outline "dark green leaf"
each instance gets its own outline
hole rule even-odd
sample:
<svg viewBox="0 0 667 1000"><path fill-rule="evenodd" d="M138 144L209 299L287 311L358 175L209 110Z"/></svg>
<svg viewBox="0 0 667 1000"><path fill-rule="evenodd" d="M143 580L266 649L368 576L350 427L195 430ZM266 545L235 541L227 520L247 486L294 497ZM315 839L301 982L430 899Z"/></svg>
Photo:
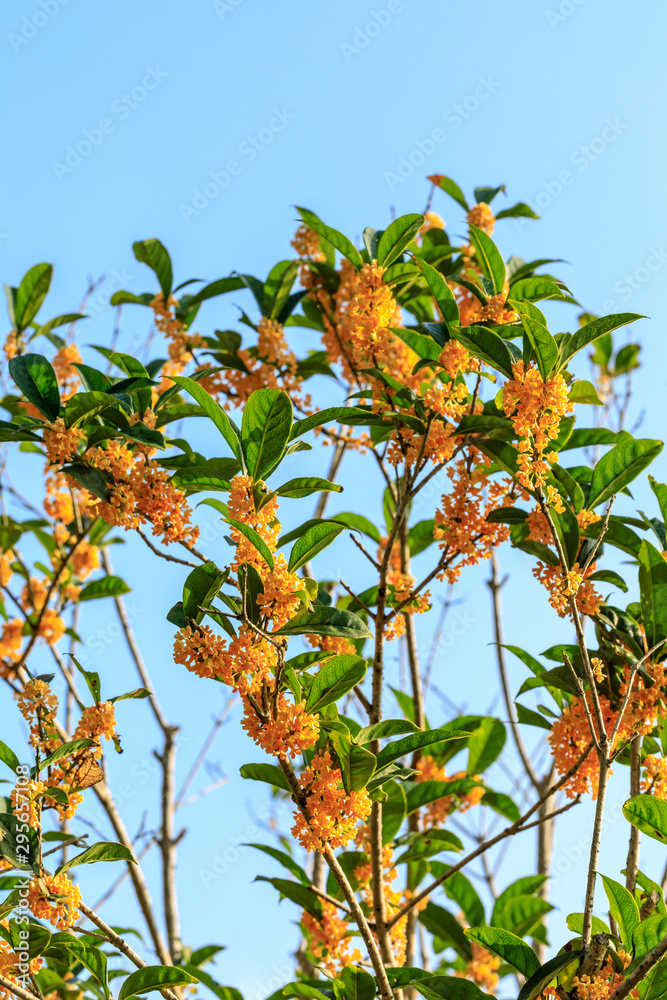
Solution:
<svg viewBox="0 0 667 1000"><path fill-rule="evenodd" d="M107 575L86 585L79 594L78 601L83 601L96 599L104 597L116 597L130 592L131 588L121 578L111 575Z"/></svg>
<svg viewBox="0 0 667 1000"><path fill-rule="evenodd" d="M266 763L250 763L242 766L239 772L242 778L261 781L282 789L286 791L290 791L290 787L287 779L284 773L278 766Z"/></svg>
<svg viewBox="0 0 667 1000"><path fill-rule="evenodd" d="M91 846L65 863L57 869L57 875L83 864L102 862L123 861L136 864L136 860L130 850L122 844L110 842L99 842Z"/></svg>
<svg viewBox="0 0 667 1000"><path fill-rule="evenodd" d="M595 467L588 493L587 508L592 509L604 502L631 482L645 469L662 450L663 442L649 439L634 439L617 444L601 458Z"/></svg>
<svg viewBox="0 0 667 1000"><path fill-rule="evenodd" d="M371 634L361 619L353 613L333 607L322 607L318 606L313 611L303 610L299 612L288 622L273 634L278 635L295 635L311 633L321 635L336 635L355 639L368 638Z"/></svg>
<svg viewBox="0 0 667 1000"><path fill-rule="evenodd" d="M291 551L289 560L288 571L293 573L312 559L321 551L333 542L338 535L344 530L344 526L336 523L326 521L311 526L306 531L296 542Z"/></svg>
<svg viewBox="0 0 667 1000"><path fill-rule="evenodd" d="M280 462L290 437L292 426L292 405L287 393L274 389L265 388L254 391L247 400L243 413L241 433L244 453L248 470L255 481L265 480Z"/></svg>
<svg viewBox="0 0 667 1000"><path fill-rule="evenodd" d="M125 1000L132 996L166 988L188 986L195 983L199 980L181 967L156 965L154 966L146 966L133 972L124 980L118 995L118 1000Z"/></svg>
<svg viewBox="0 0 667 1000"><path fill-rule="evenodd" d="M367 669L367 664L364 659L354 654L342 654L325 662L313 679L309 692L306 707L306 712L318 712L328 705L334 703L363 680Z"/></svg>
<svg viewBox="0 0 667 1000"><path fill-rule="evenodd" d="M377 249L377 264L387 269L416 236L424 222L424 216L419 214L408 214L395 219L382 234Z"/></svg>
<svg viewBox="0 0 667 1000"><path fill-rule="evenodd" d="M158 239L149 239L144 241L138 241L133 244L133 249L136 260L150 267L156 275L166 304L171 293L173 282L173 276L171 259L166 249Z"/></svg>
<svg viewBox="0 0 667 1000"><path fill-rule="evenodd" d="M12 378L27 400L35 406L49 421L53 422L58 418L61 406L58 382L53 368L46 358L37 354L24 354L12 358L9 362L9 371Z"/></svg>

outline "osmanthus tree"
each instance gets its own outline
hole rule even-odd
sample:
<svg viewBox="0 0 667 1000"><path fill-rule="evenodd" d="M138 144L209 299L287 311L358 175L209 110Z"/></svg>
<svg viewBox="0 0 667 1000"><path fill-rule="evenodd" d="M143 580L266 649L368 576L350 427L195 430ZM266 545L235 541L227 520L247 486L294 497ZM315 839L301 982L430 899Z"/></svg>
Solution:
<svg viewBox="0 0 667 1000"><path fill-rule="evenodd" d="M525 204L493 214L494 188L477 188L472 208L454 181L435 175L431 193L447 192L467 215L467 243L454 244L435 213L403 215L381 231L365 229L363 249L303 208L292 257L276 264L265 281L238 272L193 291L192 281L174 287L170 256L154 238L133 245L136 258L150 267L158 284L142 295L119 291L112 302L151 308L169 354L146 364L112 346L96 348L102 367L84 363L71 333L83 317L76 313L41 321L52 267L39 263L8 294L11 331L4 346L13 387L1 402L10 418L0 425L10 461L45 460L43 509L2 516L0 673L8 696L26 721L26 746L0 746L8 783L0 817L4 900L0 908L0 992L27 1000L119 997L159 990L169 999L198 983L223 1000L239 996L207 970L219 947L182 942L177 899L174 771L177 730L162 712L123 607L127 584L112 573L108 547L122 531L135 532L158 557L172 562L174 659L210 689L221 684L242 706L241 724L259 750L241 776L266 783L293 804L292 846L255 845L285 870L266 879L298 909L303 936L294 980L276 995L349 1000L420 994L428 1000L475 1000L502 985L503 995L584 1000L659 999L667 994L667 918L660 886L639 864L640 835L666 839L667 487L652 480L656 516L632 512L626 488L660 452L662 445L585 419L637 365L636 344L615 352L611 333L639 316L584 317L575 332L552 335L538 301L578 304L564 283L543 270L552 260L504 259L491 237L497 219L532 214ZM542 655L507 645L527 669L516 704L508 687L498 601L493 605L506 719L469 714L426 720L423 664L419 662L415 617L429 615L435 594L505 543L518 547L536 561L523 586L538 587L562 623L563 641ZM104 756L116 736L116 703L126 697L144 698L164 737L155 835L163 877L159 911L105 775ZM545 962L549 852L544 830L588 794L597 801L582 911L568 915L569 940L554 943ZM86 600L114 600L142 686L110 698L111 680L81 666L75 653ZM149 935L142 956L86 903L76 866L104 861L125 864ZM468 875L501 842L530 830L541 836L538 870L481 899ZM611 764L629 767L628 852L619 849L618 870L597 880L600 837ZM346 452L361 449L378 495L359 511L325 514ZM509 729L525 768L532 800L524 809L484 777L503 750ZM197 313L205 300L244 289L253 297L237 331L197 332ZM352 577L317 581L317 555L346 532L359 550ZM114 839L89 845L75 824L83 794L98 796ZM286 477L286 456L331 444L329 477ZM200 552L193 503L215 508L230 546ZM521 734L546 732L553 758L547 776L538 776ZM398 644L404 646L411 690L388 691L386 666ZM490 809L502 823L490 839L470 838L469 818ZM281 534L281 503L305 500L300 527ZM298 358L287 336L292 325L309 330L314 349ZM317 408L322 377L340 386L340 406ZM211 424L218 446L210 457L196 450L203 420ZM603 599L602 590L625 591L639 594L624 610ZM429 510L427 487L443 469L448 488ZM67 694L59 706L44 657L63 678ZM598 387L575 374L593 350ZM608 923L594 910L597 881L608 897ZM530 707L535 690L550 706Z"/></svg>

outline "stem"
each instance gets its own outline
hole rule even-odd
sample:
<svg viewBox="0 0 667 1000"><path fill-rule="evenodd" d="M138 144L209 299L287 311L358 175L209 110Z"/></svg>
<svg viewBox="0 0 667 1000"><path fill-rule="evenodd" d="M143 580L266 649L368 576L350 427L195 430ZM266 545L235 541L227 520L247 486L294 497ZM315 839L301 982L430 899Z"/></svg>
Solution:
<svg viewBox="0 0 667 1000"><path fill-rule="evenodd" d="M639 855L641 834L637 827L631 824L628 854L626 866L626 887L630 893L634 893L639 865ZM642 737L638 734L633 737L631 745L630 786L630 796L633 797L640 794L641 751Z"/></svg>
<svg viewBox="0 0 667 1000"><path fill-rule="evenodd" d="M7 991L12 993L22 1000L38 1000L38 997L34 994L27 991L4 976L0 974L0 987Z"/></svg>
<svg viewBox="0 0 667 1000"><path fill-rule="evenodd" d="M148 965L131 947L127 942L110 927L89 907L80 901L77 905L79 910L101 931L110 943L111 943L135 965L139 968L144 968ZM178 1000L175 994L171 989L166 988L160 990L162 996L171 1000Z"/></svg>
<svg viewBox="0 0 667 1000"><path fill-rule="evenodd" d="M168 729L162 754L156 754L162 768L162 814L161 833L158 841L162 857L163 902L169 949L174 962L178 962L182 952L182 944L180 936L176 886L176 847L179 838L174 837L174 778L176 751L175 736L179 728L174 726Z"/></svg>
<svg viewBox="0 0 667 1000"><path fill-rule="evenodd" d="M600 772L599 777L598 795L597 799L589 862L582 932L582 947L587 950L590 946L597 870L601 841L601 833L607 784L610 770L610 762L607 755L607 746L606 737L602 737L601 753L598 755Z"/></svg>
<svg viewBox="0 0 667 1000"><path fill-rule="evenodd" d="M483 841L469 854L455 865L451 866L447 871L432 882L428 887L408 901L404 905L388 922L387 926L390 928L415 906L425 899L440 885L496 844L508 837L537 825L544 820L539 819L528 825L527 820L575 774L592 749L592 743L581 755L568 771L553 785L516 821L491 839ZM573 801L555 812L546 815L546 820L565 811L573 806L577 800Z"/></svg>
<svg viewBox="0 0 667 1000"><path fill-rule="evenodd" d="M667 936L660 941L658 945L645 955L643 959L635 969L620 985L610 996L608 1000L624 1000L632 991L644 978L650 969L654 967L667 952Z"/></svg>

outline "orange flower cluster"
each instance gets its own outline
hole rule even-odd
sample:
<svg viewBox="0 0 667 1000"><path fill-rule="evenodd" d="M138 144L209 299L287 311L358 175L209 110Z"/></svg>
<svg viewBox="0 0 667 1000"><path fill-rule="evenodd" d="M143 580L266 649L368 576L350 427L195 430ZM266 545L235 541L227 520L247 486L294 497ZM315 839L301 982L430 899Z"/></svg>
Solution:
<svg viewBox="0 0 667 1000"><path fill-rule="evenodd" d="M484 794L484 788L480 785L476 785L467 792L448 795L443 796L426 805L421 815L422 826L423 830L443 826L454 805L462 813L479 804ZM416 765L419 772L415 777L415 782L435 781L446 783L458 781L470 777L463 771L457 772L451 776L447 776L445 768L440 766L431 755L422 755ZM481 781L479 776L475 776L472 780Z"/></svg>
<svg viewBox="0 0 667 1000"><path fill-rule="evenodd" d="M478 986L488 992L493 992L498 984L499 978L497 971L500 966L500 959L493 955L480 945L473 941L471 943L472 957L471 961L467 963L465 971L459 971L455 973L457 977L472 980Z"/></svg>
<svg viewBox="0 0 667 1000"><path fill-rule="evenodd" d="M649 793L660 799L667 799L667 759L649 753L643 761L644 775L641 782L641 791Z"/></svg>
<svg viewBox="0 0 667 1000"><path fill-rule="evenodd" d="M17 702L20 713L29 725L30 733L29 744L47 755L61 743L55 727L55 722L58 706L58 699L46 681L38 679L31 679L24 686L18 696Z"/></svg>
<svg viewBox="0 0 667 1000"><path fill-rule="evenodd" d="M509 538L509 525L487 521L488 514L498 506L511 506L514 502L511 492L511 480L491 480L487 471L491 461L471 446L466 459L461 459L446 471L453 485L452 492L442 495L440 508L436 510L434 536L440 543L446 565L438 578L453 583L459 578L462 568L489 559L494 548Z"/></svg>
<svg viewBox="0 0 667 1000"><path fill-rule="evenodd" d="M250 350L244 349L238 350L238 357L242 365L241 369L230 367L200 379L200 383L212 395L225 397L225 408L245 402L253 391L264 387L281 389L289 393L294 405L307 411L312 405L311 396L302 394L303 379L297 373L297 358L288 344L283 326L276 321L262 316L257 328L258 339L256 348ZM211 367L203 364L202 368Z"/></svg>
<svg viewBox="0 0 667 1000"><path fill-rule="evenodd" d="M80 386L80 381L78 373L74 365L82 363L83 359L77 346L73 344L64 344L57 352L52 361L53 366L60 389L61 399L66 401L77 392Z"/></svg>
<svg viewBox="0 0 667 1000"><path fill-rule="evenodd" d="M487 235L491 236L494 230L496 220L492 210L488 204L484 202L480 202L471 208L467 215L467 221L469 225L472 225L484 231Z"/></svg>
<svg viewBox="0 0 667 1000"><path fill-rule="evenodd" d="M624 975L615 971L611 958L607 957L603 966L599 973L592 977L586 975L573 977L572 985L579 1000L607 1000L624 981ZM627 994L633 1000L638 1000L640 995L638 987ZM624 963L627 967L630 961L630 956L626 956Z"/></svg>
<svg viewBox="0 0 667 1000"><path fill-rule="evenodd" d="M152 523L153 535L161 537L162 544L181 542L193 546L199 535L199 529L190 524L191 511L183 493L170 483L167 472L139 451L133 452L125 443L111 439L106 445L92 448L87 456L90 465L111 476L113 481L109 488L109 502L101 500L86 492L86 507L92 516L100 516L110 524L128 530L140 527L147 522ZM80 490L80 484L70 481L70 485L76 490Z"/></svg>
<svg viewBox="0 0 667 1000"><path fill-rule="evenodd" d="M309 947L314 957L321 960L322 969L328 976L337 977L345 966L359 964L362 960L362 955L358 948L351 951L351 937L348 923L339 917L336 906L325 899L322 903L322 921L318 920L305 910L302 915L301 924L305 932L309 937Z"/></svg>
<svg viewBox="0 0 667 1000"><path fill-rule="evenodd" d="M242 726L255 743L268 753L284 759L288 757L294 758L300 753L315 745L319 736L319 718L305 711L305 700L295 704L287 700L281 693L277 700L275 717L270 717L262 724L249 700L244 699L245 711Z"/></svg>
<svg viewBox="0 0 667 1000"><path fill-rule="evenodd" d="M371 802L365 789L348 793L343 789L340 769L334 766L329 750L325 750L314 757L312 764L304 769L299 779L300 784L305 794L307 819L301 813L296 814L292 834L306 850L323 852L345 846L353 838L357 822L366 820L370 813Z"/></svg>
<svg viewBox="0 0 667 1000"><path fill-rule="evenodd" d="M394 598L396 602L409 600L416 582L413 576L402 571L402 563L400 541L395 539L387 571L387 584L394 587ZM394 616L386 625L384 635L385 639L390 641L404 634L405 630L405 616L426 612L430 606L430 590L424 593L417 595L402 609L401 613ZM388 537L382 537L377 552L378 563L382 561L385 555Z"/></svg>
<svg viewBox="0 0 667 1000"><path fill-rule="evenodd" d="M553 545L553 536L547 518L540 508L537 507L528 513L526 521L529 527L529 531L528 540L537 542L548 545ZM581 531L583 531L590 525L600 520L600 515L590 510L583 509L576 516L577 522Z"/></svg>
<svg viewBox="0 0 667 1000"><path fill-rule="evenodd" d="M78 448L87 440L85 434L81 429L74 427L67 429L63 419L59 417L56 421L47 425L43 432L43 439L49 461L54 464L61 465L77 457Z"/></svg>
<svg viewBox="0 0 667 1000"><path fill-rule="evenodd" d="M422 236L432 229L445 229L445 222L439 214L432 211L428 211L424 213L425 221L419 231L419 235Z"/></svg>
<svg viewBox="0 0 667 1000"><path fill-rule="evenodd" d="M356 653L356 648L352 642L344 637L340 636L329 636L310 634L306 634L304 637L313 648L325 651L330 651L338 655Z"/></svg>
<svg viewBox="0 0 667 1000"><path fill-rule="evenodd" d="M645 667L653 683L648 686L640 676L635 678L632 692L617 735L615 747L632 737L636 733L643 736L651 732L658 716L658 712L664 709L662 692L667 681L667 669L664 664L652 664ZM559 774L564 774L573 766L592 741L590 729L582 699L576 697L554 723L548 738L554 758L556 769ZM599 766L596 754L591 751L574 775L569 779L564 788L568 797L573 798L590 791L593 798L597 797L599 774ZM600 703L606 734L610 736L618 716L618 709L612 707L607 697L600 695ZM667 771L661 758L646 764L645 782L655 779L656 785L663 782L663 777ZM624 678L620 686L620 700L625 696L630 669L627 665L624 669ZM593 708L591 692L587 692L586 697L597 734L598 728Z"/></svg>
<svg viewBox="0 0 667 1000"><path fill-rule="evenodd" d="M43 873L42 877L32 879L28 887L28 906L35 917L48 921L60 930L64 930L76 923L80 916L78 905L81 899L81 893L79 887L75 884L71 883L66 874L53 876Z"/></svg>
<svg viewBox="0 0 667 1000"><path fill-rule="evenodd" d="M384 281L385 269L375 263L365 265L358 271L345 259L341 266L341 281L335 297L335 310L334 321L325 319L324 347L331 363L340 363L347 382L355 382L355 373L367 368L384 368L405 385L417 386L419 381L410 375L418 357L390 328L402 326L402 315L390 288Z"/></svg>
<svg viewBox="0 0 667 1000"><path fill-rule="evenodd" d="M114 703L106 701L84 708L72 738L76 739L89 738L99 741L103 737L108 741L117 738L115 712ZM95 751L95 756L101 757L101 751Z"/></svg>
<svg viewBox="0 0 667 1000"><path fill-rule="evenodd" d="M203 345L204 341L201 335L189 332L185 325L176 318L175 311L179 303L177 298L171 295L165 304L163 292L159 292L152 300L150 304L154 314L156 328L166 337L168 344L169 362L163 370L163 376L176 375L181 373L193 356L193 350Z"/></svg>
<svg viewBox="0 0 667 1000"><path fill-rule="evenodd" d="M565 380L560 374L544 381L539 371L531 363L527 368L521 360L513 365L513 378L506 383L503 390L503 406L506 414L511 417L515 432L519 435L518 481L527 489L535 489L544 486L549 464L559 460L555 451L546 452L550 441L557 439L561 418L572 410L573 406L568 397Z"/></svg>
<svg viewBox="0 0 667 1000"><path fill-rule="evenodd" d="M8 361L22 353L25 347L25 338L23 334L19 334L16 330L12 329L4 342L3 349L5 356Z"/></svg>
<svg viewBox="0 0 667 1000"><path fill-rule="evenodd" d="M22 822L26 822L33 829L41 829L41 799L45 790L44 782L31 780L12 790L10 797L14 814L22 818Z"/></svg>
<svg viewBox="0 0 667 1000"><path fill-rule="evenodd" d="M7 665L6 660L13 664L17 663L21 660L22 653L21 649L23 641L23 621L19 618L15 618L3 623L0 635L0 656L2 659L0 666L0 674L3 678L8 677L13 673L12 669Z"/></svg>
<svg viewBox="0 0 667 1000"><path fill-rule="evenodd" d="M399 891L392 886L398 875L394 862L394 852L392 844L383 845L382 866L385 912L387 919L391 919L399 910L409 894L409 890ZM390 928L389 938L396 965L401 966L405 962L407 914L402 917ZM360 885L365 903L372 912L373 905L372 864L369 857L368 862L355 868L354 875ZM361 826L355 838L357 846L370 856L370 832L368 826Z"/></svg>
<svg viewBox="0 0 667 1000"><path fill-rule="evenodd" d="M589 578L596 568L596 564L591 565L584 576L577 561L565 575L561 566L548 565L538 562L532 571L534 576L545 586L549 593L549 603L561 618L567 616L572 617L572 610L569 602L570 598L575 597L578 610L581 614L595 616L599 610L602 599Z"/></svg>
<svg viewBox="0 0 667 1000"><path fill-rule="evenodd" d="M41 957L36 957L24 963L20 954L15 952L10 945L4 938L0 938L0 974L13 985L24 988L25 981L26 965L32 976L41 968L43 961ZM0 999L5 1000L15 1000L16 994L0 985Z"/></svg>

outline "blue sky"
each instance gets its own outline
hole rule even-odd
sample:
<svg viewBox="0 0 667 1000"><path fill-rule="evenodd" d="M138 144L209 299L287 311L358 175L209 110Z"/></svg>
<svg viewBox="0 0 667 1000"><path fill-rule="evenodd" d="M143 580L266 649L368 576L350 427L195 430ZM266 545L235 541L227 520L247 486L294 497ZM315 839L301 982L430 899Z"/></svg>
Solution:
<svg viewBox="0 0 667 1000"><path fill-rule="evenodd" d="M382 227L391 215L424 208L427 173L446 173L469 192L475 184L508 184L507 206L525 199L542 215L542 222L504 222L495 233L504 254L565 258L560 272L589 310L635 311L652 317L631 331L645 344L632 421L648 406L640 434L659 438L663 429L665 288L667 273L667 202L664 197L665 80L663 51L667 14L659 4L638 0L631 10L617 0L536 0L499 5L473 0L464 5L432 0L278 4L269 0L142 1L8 0L0 11L5 129L5 191L0 226L2 279L14 285L31 265L44 259L56 265L48 315L77 309L88 278L105 278L79 331L83 343L109 343L114 312L104 304L116 288L152 289L150 274L132 258L132 240L158 236L172 252L178 280L221 277L235 268L261 275L289 252L297 204L310 207L335 227L357 239L366 225ZM237 728L237 713L218 738L212 755L229 777L228 785L190 806L182 821L190 830L181 858L180 881L186 942L227 944L215 974L259 1000L289 978L296 912L265 884L250 885L254 873L277 874L272 862L237 844L270 839L264 792L238 778L238 765L259 756ZM144 575L128 602L168 715L183 723L180 775L182 779L220 702L220 693L175 669L170 658L171 629L162 617L183 584L179 569L158 565L132 542L113 551L119 572ZM465 575L433 667L438 685L453 700L480 711L492 705L495 691L484 566ZM132 830L154 792L153 733L140 703L127 703L119 712L126 753L112 764L112 775ZM522 556L502 553L503 568L512 574L505 596L507 639L536 653L564 635L540 594L517 582L528 570ZM91 664L102 670L109 695L135 683L109 608L101 601L83 625ZM558 832L556 894L578 910L583 896L585 838L591 811L584 805L566 816ZM624 861L626 827L612 812L624 796L626 773L618 775L602 868L617 878ZM369 509L361 460L352 458L345 473L350 487L335 509ZM202 331L234 323L242 295L202 309ZM123 344L141 343L149 328L145 312L127 308L123 320ZM354 559L348 542L320 556L316 569L326 578ZM526 841L508 854L507 879L533 869ZM126 924L130 897L125 887L104 909L105 918ZM453 233L461 232L461 212L439 192L434 203ZM219 526L202 515L212 552L225 553ZM286 524L310 514L310 506L285 505ZM39 467L26 456L20 478L28 488ZM92 899L111 878L87 872ZM558 943L566 910L554 919L553 943ZM648 850L657 878L665 859ZM424 653L431 641L431 623L419 638ZM434 698L432 722L447 717ZM289 829L289 813L283 806L278 826ZM654 472L665 479L664 458ZM522 672L511 664L517 687ZM204 436L202 450L216 445Z"/></svg>

